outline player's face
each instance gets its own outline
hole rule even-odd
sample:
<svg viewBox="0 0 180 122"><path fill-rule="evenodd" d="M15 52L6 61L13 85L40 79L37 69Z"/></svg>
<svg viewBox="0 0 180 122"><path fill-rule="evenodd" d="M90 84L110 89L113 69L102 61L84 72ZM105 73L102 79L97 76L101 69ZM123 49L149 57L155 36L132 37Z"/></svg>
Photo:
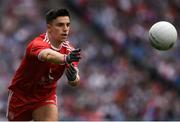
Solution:
<svg viewBox="0 0 180 122"><path fill-rule="evenodd" d="M53 21L51 24L48 24L48 30L51 36L52 40L54 40L62 42L67 40L67 37L69 33L70 25L70 18L67 16L60 16L62 17L58 17L54 20Z"/></svg>

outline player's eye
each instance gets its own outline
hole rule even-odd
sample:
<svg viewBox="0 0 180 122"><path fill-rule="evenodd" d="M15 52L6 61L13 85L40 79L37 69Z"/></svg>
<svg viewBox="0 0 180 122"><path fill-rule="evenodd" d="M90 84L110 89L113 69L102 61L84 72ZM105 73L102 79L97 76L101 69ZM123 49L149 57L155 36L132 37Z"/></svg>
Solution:
<svg viewBox="0 0 180 122"><path fill-rule="evenodd" d="M70 23L67 23L66 26L69 27L70 25Z"/></svg>
<svg viewBox="0 0 180 122"><path fill-rule="evenodd" d="M57 23L57 26L61 27L64 26L64 23Z"/></svg>

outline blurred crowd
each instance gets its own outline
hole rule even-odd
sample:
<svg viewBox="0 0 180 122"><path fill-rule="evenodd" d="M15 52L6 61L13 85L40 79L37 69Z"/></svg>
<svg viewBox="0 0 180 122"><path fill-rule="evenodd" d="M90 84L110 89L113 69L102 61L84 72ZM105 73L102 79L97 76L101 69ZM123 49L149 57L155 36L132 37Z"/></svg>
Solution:
<svg viewBox="0 0 180 122"><path fill-rule="evenodd" d="M66 81L66 77L61 78L58 82L58 100L60 120L136 120L180 120L180 99L178 89L180 86L180 67L178 64L180 57L180 47L179 37L173 49L163 52L152 49L148 41L148 30L152 24L158 21L165 20L170 22L175 25L179 36L180 22L180 17L178 14L180 11L180 0L60 0L47 1L37 0L1 0L0 3L0 87L0 120L6 120L5 116L7 100L7 87L11 80L24 54L26 45L36 36L46 31L45 14L50 8L55 8L62 6L68 8L72 16L72 26L69 39L75 46L83 49L83 57L79 66L81 78L81 82L79 86L75 88L68 86ZM158 74L153 73L149 69L154 69Z"/></svg>

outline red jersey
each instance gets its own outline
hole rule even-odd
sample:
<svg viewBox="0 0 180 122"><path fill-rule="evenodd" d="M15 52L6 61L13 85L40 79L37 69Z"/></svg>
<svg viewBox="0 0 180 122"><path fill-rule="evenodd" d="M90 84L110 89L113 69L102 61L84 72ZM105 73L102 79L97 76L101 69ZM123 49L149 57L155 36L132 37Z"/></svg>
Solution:
<svg viewBox="0 0 180 122"><path fill-rule="evenodd" d="M35 99L39 99L47 97L52 94L56 92L57 82L58 79L62 76L66 66L65 64L55 64L47 62L44 62L39 59L39 53L44 49L52 49L63 54L69 54L69 53L73 48L69 43L68 41L62 43L58 49L52 46L49 41L47 34L42 34L29 43L26 49L26 52L18 69L16 72L14 77L9 88L11 90L21 94L31 96ZM73 62L75 66L77 66L77 62Z"/></svg>

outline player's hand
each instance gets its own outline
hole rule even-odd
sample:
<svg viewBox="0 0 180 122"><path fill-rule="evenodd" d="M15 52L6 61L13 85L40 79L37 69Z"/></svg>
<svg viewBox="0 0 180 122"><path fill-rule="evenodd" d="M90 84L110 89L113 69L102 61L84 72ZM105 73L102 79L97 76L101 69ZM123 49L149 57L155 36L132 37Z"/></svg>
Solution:
<svg viewBox="0 0 180 122"><path fill-rule="evenodd" d="M65 63L68 64L69 64L75 61L76 62L80 60L81 58L81 52L80 54L81 50L82 49L76 49L72 51L71 50L70 54L65 57Z"/></svg>
<svg viewBox="0 0 180 122"><path fill-rule="evenodd" d="M67 77L68 81L68 83L72 86L76 86L77 85L77 81L76 80L78 72L76 68L75 68L73 64L69 64L71 65L67 68L65 73Z"/></svg>

